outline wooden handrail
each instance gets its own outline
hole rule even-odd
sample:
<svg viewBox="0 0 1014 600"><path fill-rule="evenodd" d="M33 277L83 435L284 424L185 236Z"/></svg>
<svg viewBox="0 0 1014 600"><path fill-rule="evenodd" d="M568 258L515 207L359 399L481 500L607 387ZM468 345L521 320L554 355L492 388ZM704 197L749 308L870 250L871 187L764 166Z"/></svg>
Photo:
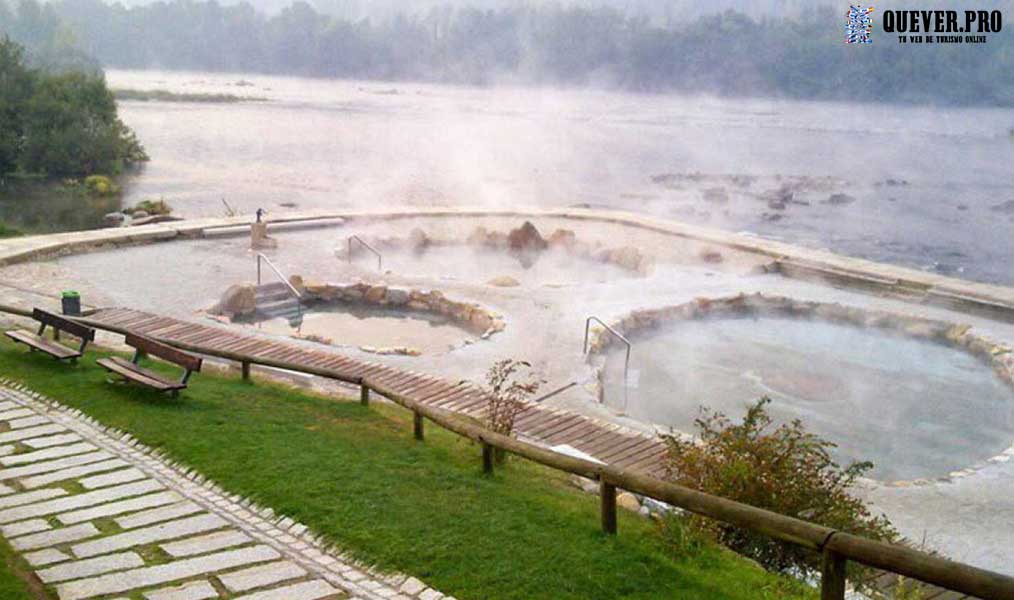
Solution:
<svg viewBox="0 0 1014 600"><path fill-rule="evenodd" d="M781 541L824 553L825 580L836 583L823 586L823 600L841 600L844 596L839 581L843 561L848 560L901 575L950 590L989 600L1014 600L1014 578L903 546L875 541L689 488L642 473L560 453L538 445L494 432L460 415L422 403L368 378L351 377L334 369L312 367L287 361L269 359L187 343L165 340L169 344L185 350L239 362L245 365L256 364L315 375L361 386L364 398L373 391L452 432L481 444L485 458L490 448L496 448L555 469L599 481L613 488L620 488L707 517L760 533ZM83 317L73 319L96 329L126 334L128 330ZM0 312L30 317L32 311L0 304Z"/></svg>

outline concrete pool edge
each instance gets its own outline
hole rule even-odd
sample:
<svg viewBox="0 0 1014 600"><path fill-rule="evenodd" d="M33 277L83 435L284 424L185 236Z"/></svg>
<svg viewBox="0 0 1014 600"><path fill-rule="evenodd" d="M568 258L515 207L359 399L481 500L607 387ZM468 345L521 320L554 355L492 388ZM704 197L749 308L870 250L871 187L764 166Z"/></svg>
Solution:
<svg viewBox="0 0 1014 600"><path fill-rule="evenodd" d="M586 360L594 371L595 393L600 404L604 404L605 352L616 344L616 334L623 335L625 340L667 324L698 320L752 317L818 319L826 322L894 332L913 339L928 341L965 352L986 364L1003 383L1014 389L1014 350L1008 345L975 333L969 325L895 312L847 306L839 303L812 301L774 295L740 293L721 297L698 298L684 303L630 311L601 326L593 326L589 331ZM978 461L967 467L951 471L944 475L928 478L889 480L868 479L871 483L892 487L902 487L954 481L974 474L993 464L1014 460L1014 441L1004 451ZM648 423L658 431L665 431L666 427L657 423Z"/></svg>
<svg viewBox="0 0 1014 600"><path fill-rule="evenodd" d="M273 228L332 227L347 221L378 221L417 218L483 217L518 218L553 218L595 222L637 228L772 258L768 269L794 279L816 279L829 284L845 285L855 289L887 293L913 302L947 306L960 311L973 312L1008 321L1014 321L1014 287L968 281L771 240L756 236L701 227L672 220L620 211L588 209L540 209L425 208L408 210L362 210L339 212L304 212L281 215L269 221ZM134 245L166 241L242 234L253 220L250 216L194 219L133 227L114 228L12 238L0 242L0 266L95 250L108 246Z"/></svg>

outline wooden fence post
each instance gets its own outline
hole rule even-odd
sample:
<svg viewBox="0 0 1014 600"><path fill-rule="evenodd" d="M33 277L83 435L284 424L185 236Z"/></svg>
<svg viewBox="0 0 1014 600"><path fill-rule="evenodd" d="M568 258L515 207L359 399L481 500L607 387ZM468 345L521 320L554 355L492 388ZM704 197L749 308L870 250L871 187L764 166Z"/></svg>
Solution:
<svg viewBox="0 0 1014 600"><path fill-rule="evenodd" d="M824 548L823 553L821 587L821 600L844 600L846 587L846 572L847 560L842 556L831 550Z"/></svg>
<svg viewBox="0 0 1014 600"><path fill-rule="evenodd" d="M494 454L493 447L486 443L482 443L482 450L483 472L486 474L492 474L494 469Z"/></svg>
<svg viewBox="0 0 1014 600"><path fill-rule="evenodd" d="M245 381L249 381L251 377L251 362L246 361L241 362L242 378Z"/></svg>
<svg viewBox="0 0 1014 600"><path fill-rule="evenodd" d="M600 483L601 521L603 530L606 534L613 535L617 534L617 517L616 490L615 486L602 479Z"/></svg>
<svg viewBox="0 0 1014 600"><path fill-rule="evenodd" d="M415 439L420 441L424 440L424 419L422 414L418 412L414 412L414 435Z"/></svg>
<svg viewBox="0 0 1014 600"><path fill-rule="evenodd" d="M362 406L368 406L370 399L370 389L363 382L361 385L361 391L360 398Z"/></svg>

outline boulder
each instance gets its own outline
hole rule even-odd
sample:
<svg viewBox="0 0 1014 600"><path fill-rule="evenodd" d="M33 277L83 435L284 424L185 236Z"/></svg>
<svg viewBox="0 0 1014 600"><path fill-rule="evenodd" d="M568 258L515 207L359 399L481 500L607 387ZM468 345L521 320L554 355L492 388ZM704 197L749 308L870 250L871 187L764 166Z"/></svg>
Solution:
<svg viewBox="0 0 1014 600"><path fill-rule="evenodd" d="M723 188L717 187L706 189L702 192L703 199L708 202L718 204L727 204L729 201L729 195Z"/></svg>
<svg viewBox="0 0 1014 600"><path fill-rule="evenodd" d="M408 242L410 249L417 254L422 254L432 244L432 240L428 236L421 228L413 228L409 235Z"/></svg>
<svg viewBox="0 0 1014 600"><path fill-rule="evenodd" d="M106 227L118 227L123 225L126 220L126 215L121 212L111 212L103 216L103 225Z"/></svg>
<svg viewBox="0 0 1014 600"><path fill-rule="evenodd" d="M631 493L625 491L620 493L617 495L616 502L617 506L635 512L639 512L641 508L641 505L637 498Z"/></svg>
<svg viewBox="0 0 1014 600"><path fill-rule="evenodd" d="M703 249L698 255L701 261L708 264L721 264L724 260L723 255L718 251L714 249Z"/></svg>
<svg viewBox="0 0 1014 600"><path fill-rule="evenodd" d="M555 248L562 248L569 249L573 247L576 242L576 235L574 231L565 229L556 229L550 236L548 240L548 246Z"/></svg>
<svg viewBox="0 0 1014 600"><path fill-rule="evenodd" d="M307 288L301 275L295 274L289 277L289 283L301 294L305 293Z"/></svg>
<svg viewBox="0 0 1014 600"><path fill-rule="evenodd" d="M223 315L232 318L239 316L252 315L256 310L256 287L252 284L238 284L229 287L223 295L218 304L209 311L213 314Z"/></svg>
<svg viewBox="0 0 1014 600"><path fill-rule="evenodd" d="M364 296L367 301L371 303L378 304L382 303L384 301L387 291L387 287L381 285L379 286L372 286L365 292Z"/></svg>
<svg viewBox="0 0 1014 600"><path fill-rule="evenodd" d="M536 227L529 221L525 221L521 227L513 230L508 234L507 241L508 248L512 253L521 254L528 254L541 252L548 247L548 243L542 236Z"/></svg>
<svg viewBox="0 0 1014 600"><path fill-rule="evenodd" d="M407 290L399 288L388 288L386 294L386 299L389 304L395 306L401 306L407 304L410 298L410 292Z"/></svg>
<svg viewBox="0 0 1014 600"><path fill-rule="evenodd" d="M488 281L487 284L491 286L498 287L516 287L520 285L518 281L512 277L508 276L498 276Z"/></svg>

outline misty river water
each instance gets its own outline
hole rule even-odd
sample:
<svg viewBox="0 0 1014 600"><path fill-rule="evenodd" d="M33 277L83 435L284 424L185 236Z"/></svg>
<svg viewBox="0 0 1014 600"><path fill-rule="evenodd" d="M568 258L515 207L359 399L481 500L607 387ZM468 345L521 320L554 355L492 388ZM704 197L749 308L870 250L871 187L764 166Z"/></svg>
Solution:
<svg viewBox="0 0 1014 600"><path fill-rule="evenodd" d="M109 71L111 87L261 97L265 101L230 104L121 101L121 118L138 132L153 161L129 181L125 203L162 196L183 216L222 215L225 201L239 211L366 207L449 206L602 206L649 213L724 229L754 232L764 236L980 281L1014 284L1010 256L1014 255L1014 187L1009 170L1014 161L1014 110L944 108L712 98L512 87L480 88L220 74L143 71Z"/></svg>

